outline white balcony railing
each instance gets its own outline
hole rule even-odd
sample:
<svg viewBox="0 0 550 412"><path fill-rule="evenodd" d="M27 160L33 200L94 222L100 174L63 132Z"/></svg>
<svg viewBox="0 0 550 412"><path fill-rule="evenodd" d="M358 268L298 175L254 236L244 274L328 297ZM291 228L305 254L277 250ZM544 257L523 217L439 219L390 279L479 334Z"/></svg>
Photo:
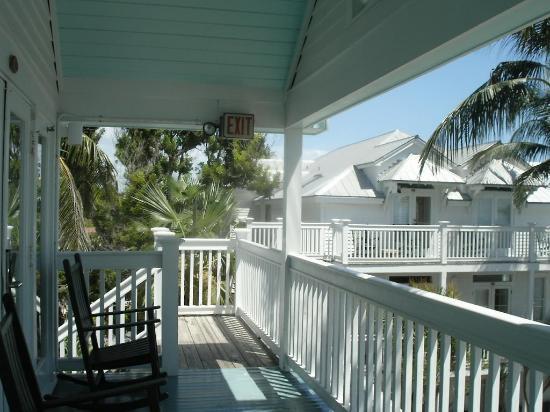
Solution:
<svg viewBox="0 0 550 412"><path fill-rule="evenodd" d="M164 243L157 238L157 250L149 252L83 252L85 271L91 290L98 295L92 306L93 311L109 311L115 308L160 304L163 367L177 374L177 313L236 313L281 358L283 363L296 372L333 406L355 411L370 410L517 410L525 403L531 411L541 411L545 378L550 372L550 326L393 283L301 255L290 255L285 262L281 251L245 240L213 239L166 239L175 241ZM81 369L74 325L69 306L66 321L59 327L60 369ZM107 345L138 337L145 332L129 328L122 333L102 336L100 342ZM123 321L107 316L97 322L111 323ZM71 253L60 253L59 262Z"/></svg>
<svg viewBox="0 0 550 412"><path fill-rule="evenodd" d="M322 223L302 223L301 234L301 251L303 255L349 264L404 262L427 262L518 261L534 261L550 258L550 229L546 227L527 226L522 227L449 225L447 221L436 225L378 225L350 224L348 220L334 220L332 224ZM270 248L281 249L282 229L282 222L252 222L248 227L250 240Z"/></svg>
<svg viewBox="0 0 550 412"><path fill-rule="evenodd" d="M545 376L550 373L550 327L527 320L366 275L302 256L292 255L288 258L289 276L286 280L286 303L281 307L282 253L241 239L237 247L237 312L257 334L263 338L279 356L288 357L289 366L329 401L352 411L409 410L509 410L516 411L526 402L530 411L542 411L543 384Z"/></svg>

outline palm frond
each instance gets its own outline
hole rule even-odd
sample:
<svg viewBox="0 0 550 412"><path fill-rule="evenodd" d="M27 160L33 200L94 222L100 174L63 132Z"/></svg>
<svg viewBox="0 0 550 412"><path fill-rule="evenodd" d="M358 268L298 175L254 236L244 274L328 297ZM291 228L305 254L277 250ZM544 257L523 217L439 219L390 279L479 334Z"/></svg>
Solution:
<svg viewBox="0 0 550 412"><path fill-rule="evenodd" d="M546 18L511 35L504 39L504 44L507 46L511 46L512 50L524 57L532 59L540 58L547 60L550 53L550 18Z"/></svg>
<svg viewBox="0 0 550 412"><path fill-rule="evenodd" d="M550 147L550 123L549 119L545 119L535 118L524 122L514 131L511 137L511 142L528 142L539 143Z"/></svg>
<svg viewBox="0 0 550 412"><path fill-rule="evenodd" d="M151 216L164 224L168 224L183 235L185 232L185 221L187 217L185 213L179 213L173 208L168 199L161 189L159 187L149 183L134 199L142 205L145 211L151 214Z"/></svg>
<svg viewBox="0 0 550 412"><path fill-rule="evenodd" d="M513 142L496 145L490 147L477 153L472 157L471 162L472 169L475 170L494 159L501 159L509 162L529 164L530 162L537 161L550 157L550 146L538 143L523 141L516 141L518 142Z"/></svg>
<svg viewBox="0 0 550 412"><path fill-rule="evenodd" d="M525 202L532 191L534 187L541 186L541 185L548 186L550 179L550 158L538 164L533 166L518 177L514 184L514 194L513 192L514 203L517 207L521 207Z"/></svg>
<svg viewBox="0 0 550 412"><path fill-rule="evenodd" d="M470 149L486 143L496 134L504 134L504 132L512 130L519 125L524 118L528 116L527 109L530 103L538 94L538 88L527 78L512 79L493 84L484 84L462 102L450 113L436 129L428 141L421 155L422 167L428 159L437 167L441 167L454 159L454 157Z"/></svg>
<svg viewBox="0 0 550 412"><path fill-rule="evenodd" d="M64 159L60 158L59 162L60 168L60 183L59 206L59 236L60 248L64 250L89 250L91 246L91 241L85 229L83 208L80 194L77 189L72 175Z"/></svg>
<svg viewBox="0 0 550 412"><path fill-rule="evenodd" d="M496 68L492 70L489 81L484 85L496 84L504 81L524 78L529 79L534 82L540 82L546 85L550 69L547 64L531 60L515 60L513 61L507 61L499 63Z"/></svg>

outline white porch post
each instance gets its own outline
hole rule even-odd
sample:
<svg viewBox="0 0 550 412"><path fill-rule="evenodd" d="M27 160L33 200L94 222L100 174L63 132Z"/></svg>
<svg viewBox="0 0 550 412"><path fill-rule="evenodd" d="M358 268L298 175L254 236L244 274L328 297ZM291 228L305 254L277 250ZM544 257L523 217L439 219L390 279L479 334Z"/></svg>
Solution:
<svg viewBox="0 0 550 412"><path fill-rule="evenodd" d="M160 297L161 313L161 321L160 330L162 354L162 369L170 376L177 376L179 365L178 340L178 267L179 247L180 239L176 237L174 233L166 230L154 231L155 241L155 245L161 248L162 252L162 275L155 278L155 298ZM160 296L156 295L158 291Z"/></svg>
<svg viewBox="0 0 550 412"><path fill-rule="evenodd" d="M535 228L536 224L531 222L532 223L528 223L529 228L528 249L528 277L527 300L527 307L526 318L533 320L534 293L535 275L537 257L536 254L536 239Z"/></svg>
<svg viewBox="0 0 550 412"><path fill-rule="evenodd" d="M440 257L441 261L442 269L440 273L439 284L438 286L442 293L445 293L447 289L447 271L448 249L448 229L449 221L439 221L440 229Z"/></svg>
<svg viewBox="0 0 550 412"><path fill-rule="evenodd" d="M288 303L289 284L288 280L290 273L287 256L291 253L300 253L302 202L301 165L302 155L302 145L303 137L301 128L287 128L284 134L284 169L283 192L283 239L282 243L283 259L283 273L279 296L279 328L280 334L279 338L280 348L279 367L287 370L288 338L289 314L287 309Z"/></svg>
<svg viewBox="0 0 550 412"><path fill-rule="evenodd" d="M40 231L49 235L40 237L40 269L41 276L40 280L41 300L41 335L45 363L42 372L46 374L53 374L56 369L58 342L57 338L58 320L58 298L57 294L58 288L58 283L56 263L56 258L58 247L58 198L59 164L58 160L59 148L59 139L57 134L49 131L48 135L42 142L43 159L42 166L42 182Z"/></svg>

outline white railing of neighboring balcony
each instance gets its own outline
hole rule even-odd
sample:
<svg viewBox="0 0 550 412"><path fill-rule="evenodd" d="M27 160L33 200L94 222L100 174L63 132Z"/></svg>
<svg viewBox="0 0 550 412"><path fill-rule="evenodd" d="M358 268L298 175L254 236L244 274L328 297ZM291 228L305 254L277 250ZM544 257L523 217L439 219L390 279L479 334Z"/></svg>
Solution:
<svg viewBox="0 0 550 412"><path fill-rule="evenodd" d="M233 298L234 280L233 272L234 260L234 239L216 239L186 238L181 240L179 248L180 254L180 268L179 285L180 291L179 314L234 314Z"/></svg>
<svg viewBox="0 0 550 412"><path fill-rule="evenodd" d="M504 261L532 261L550 258L550 228L531 225L522 227L451 225L447 222L441 222L437 225L390 225L350 224L348 219L334 219L332 223L302 223L301 234L301 253L307 256L349 264L405 262L445 262ZM281 250L282 246L282 222L253 222L247 225L250 234L248 239L267 247Z"/></svg>
<svg viewBox="0 0 550 412"><path fill-rule="evenodd" d="M277 306L283 272L282 253L241 239L237 246L237 287L236 310L253 330L280 356L288 356L288 365L335 407L339 405L351 411L412 410L457 410L517 410L525 403L530 411L541 411L545 378L550 372L550 326L401 285L298 255L291 255L288 260L287 303L285 307ZM278 330L279 316L286 317L286 330ZM282 346L288 348L288 352L281 353Z"/></svg>

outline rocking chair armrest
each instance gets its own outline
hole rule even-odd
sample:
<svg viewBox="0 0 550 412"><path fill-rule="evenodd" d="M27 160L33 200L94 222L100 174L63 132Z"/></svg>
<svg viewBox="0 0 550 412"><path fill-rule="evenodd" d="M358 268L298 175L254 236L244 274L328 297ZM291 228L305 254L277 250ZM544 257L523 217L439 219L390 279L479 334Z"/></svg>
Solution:
<svg viewBox="0 0 550 412"><path fill-rule="evenodd" d="M153 306L149 307L139 308L124 310L108 312L104 312L92 313L92 317L119 315L135 313L143 312L152 310L156 310L162 308L159 306Z"/></svg>
<svg viewBox="0 0 550 412"><path fill-rule="evenodd" d="M82 329L86 332L93 332L102 330L117 329L121 329L126 327L143 326L147 326L155 324L160 323L160 319L151 319L153 320L148 320L132 322L117 324L98 326L86 327Z"/></svg>
<svg viewBox="0 0 550 412"><path fill-rule="evenodd" d="M80 405L84 403L89 403L107 398L145 390L166 384L166 378L155 378L148 380L131 384L118 386L113 388L91 392L86 392L81 394L57 398L50 396L44 397L46 398L43 402L43 406L46 408L53 408L63 406Z"/></svg>

